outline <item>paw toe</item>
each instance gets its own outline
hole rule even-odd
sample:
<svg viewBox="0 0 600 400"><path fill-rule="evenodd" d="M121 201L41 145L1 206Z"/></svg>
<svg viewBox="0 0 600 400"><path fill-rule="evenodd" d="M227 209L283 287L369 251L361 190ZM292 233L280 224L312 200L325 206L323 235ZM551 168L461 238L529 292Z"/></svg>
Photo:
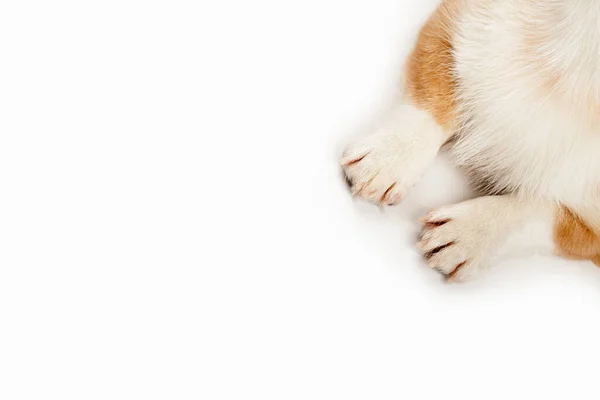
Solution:
<svg viewBox="0 0 600 400"><path fill-rule="evenodd" d="M441 224L426 223L426 224L422 232L420 240L417 246L422 253L428 253L437 248L456 242L456 236L453 224L449 222Z"/></svg>
<svg viewBox="0 0 600 400"><path fill-rule="evenodd" d="M449 275L453 273L457 267L459 265L465 262L464 257L458 246L454 245L448 245L430 257L428 262L431 267L438 270L444 274Z"/></svg>

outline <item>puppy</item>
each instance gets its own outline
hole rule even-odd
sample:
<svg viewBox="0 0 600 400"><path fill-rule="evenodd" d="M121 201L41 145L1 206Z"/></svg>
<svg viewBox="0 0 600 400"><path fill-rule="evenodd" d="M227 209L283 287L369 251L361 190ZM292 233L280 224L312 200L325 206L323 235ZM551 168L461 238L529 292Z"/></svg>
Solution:
<svg viewBox="0 0 600 400"><path fill-rule="evenodd" d="M420 32L417 43L405 66L403 99L379 128L365 139L350 146L342 156L341 163L355 195L382 206L399 204L412 186L417 183L444 143L458 166L465 170L485 196L434 210L422 218L424 226L418 248L427 258L430 266L445 274L450 281L463 281L479 275L496 257L517 246L551 250L566 258L590 260L600 266L600 0L444 0Z"/></svg>

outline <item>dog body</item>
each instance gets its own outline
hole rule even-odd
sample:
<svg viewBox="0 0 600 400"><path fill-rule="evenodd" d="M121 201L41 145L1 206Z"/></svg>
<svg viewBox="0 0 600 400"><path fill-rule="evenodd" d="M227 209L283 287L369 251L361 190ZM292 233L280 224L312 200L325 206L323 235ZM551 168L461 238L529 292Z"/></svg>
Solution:
<svg viewBox="0 0 600 400"><path fill-rule="evenodd" d="M487 196L435 210L423 218L424 230L418 246L427 257L431 266L446 274L451 280L464 280L476 275L492 262L493 258L516 246L547 248L565 257L600 261L600 148L600 2L593 0L444 0L422 29L417 44L406 65L404 100L378 130L364 140L351 146L341 160L356 195L383 205L398 204L410 187L416 183L444 143L448 143L450 154Z"/></svg>
<svg viewBox="0 0 600 400"><path fill-rule="evenodd" d="M455 25L454 48L455 71L457 78L458 120L459 138L451 150L458 164L479 173L491 193L506 192L550 198L575 208L583 201L599 200L600 178L600 2L591 0L535 1L510 0L480 1L465 1Z"/></svg>

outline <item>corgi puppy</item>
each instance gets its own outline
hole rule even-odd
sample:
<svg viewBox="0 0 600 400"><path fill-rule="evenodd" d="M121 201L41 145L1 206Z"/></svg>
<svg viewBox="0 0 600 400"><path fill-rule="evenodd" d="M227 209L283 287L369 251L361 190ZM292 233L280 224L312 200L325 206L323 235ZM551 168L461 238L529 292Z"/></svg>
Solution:
<svg viewBox="0 0 600 400"><path fill-rule="evenodd" d="M354 195L382 206L397 205L420 178L444 145L457 165L466 172L483 196L434 210L422 217L423 229L418 247L432 266L453 281L463 281L477 276L499 256L516 246L550 250L562 257L591 261L600 266L600 0L443 0L420 32L416 45L406 63L403 78L404 93L402 99L374 133L347 148L340 161Z"/></svg>

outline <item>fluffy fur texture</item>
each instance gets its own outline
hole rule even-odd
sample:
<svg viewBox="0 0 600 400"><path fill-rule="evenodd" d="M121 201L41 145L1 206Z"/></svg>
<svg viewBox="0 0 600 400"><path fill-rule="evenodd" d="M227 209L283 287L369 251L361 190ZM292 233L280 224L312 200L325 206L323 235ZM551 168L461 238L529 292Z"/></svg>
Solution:
<svg viewBox="0 0 600 400"><path fill-rule="evenodd" d="M382 205L395 205L418 180L444 143L450 139L449 150L455 161L487 196L437 210L423 218L424 228L419 247L431 265L456 282L473 277L487 267L496 256L516 247L547 248L564 257L600 261L600 3L596 0L445 0L422 29L415 48L406 65L404 101L377 132L349 148L342 158L342 165L356 195Z"/></svg>

